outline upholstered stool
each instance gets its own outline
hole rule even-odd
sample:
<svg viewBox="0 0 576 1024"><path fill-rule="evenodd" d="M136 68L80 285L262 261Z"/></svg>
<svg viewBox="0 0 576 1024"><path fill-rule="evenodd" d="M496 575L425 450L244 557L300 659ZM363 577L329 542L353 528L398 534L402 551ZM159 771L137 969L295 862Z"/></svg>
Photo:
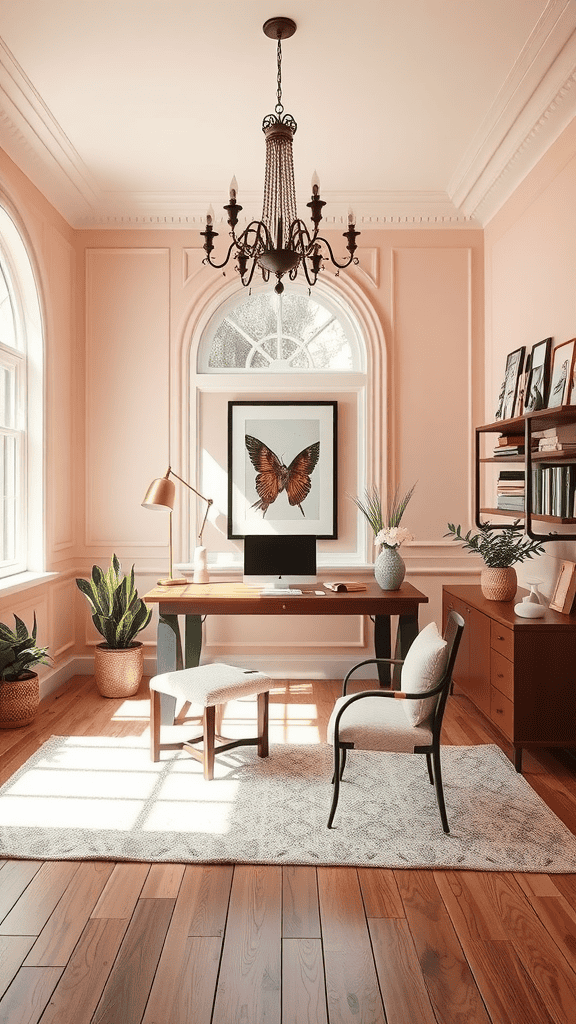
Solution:
<svg viewBox="0 0 576 1024"><path fill-rule="evenodd" d="M220 663L213 663L192 668L174 671L155 676L150 680L151 702L150 722L151 734L151 757L156 763L161 749L184 749L203 764L205 780L213 780L215 754L242 745L257 745L259 757L268 757L268 708L271 679L258 671L244 669ZM203 707L203 731L201 736L179 743L160 743L161 710L161 694L176 698L183 699L186 705L197 704ZM228 741L215 733L216 707L229 701L257 693L257 737ZM203 748L199 750L191 745L203 741ZM215 746L215 737L222 742Z"/></svg>

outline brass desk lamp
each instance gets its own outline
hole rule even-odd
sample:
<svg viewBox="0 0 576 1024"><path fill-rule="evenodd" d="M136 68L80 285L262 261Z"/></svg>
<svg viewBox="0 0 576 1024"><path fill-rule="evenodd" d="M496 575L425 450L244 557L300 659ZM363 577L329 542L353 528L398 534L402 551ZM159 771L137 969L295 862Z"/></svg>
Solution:
<svg viewBox="0 0 576 1024"><path fill-rule="evenodd" d="M194 555L194 573L192 582L196 584L209 583L207 564L206 548L202 546L202 535L210 507L213 503L213 499L205 497L168 467L167 472L164 477L155 479L149 487L142 503L142 507L153 510L169 510L169 577L158 580L158 584L163 586L178 585L183 585L190 582L186 577L173 577L173 552L172 513L175 497L175 486L170 477L174 477L207 503L206 511L198 534L199 546L196 547Z"/></svg>

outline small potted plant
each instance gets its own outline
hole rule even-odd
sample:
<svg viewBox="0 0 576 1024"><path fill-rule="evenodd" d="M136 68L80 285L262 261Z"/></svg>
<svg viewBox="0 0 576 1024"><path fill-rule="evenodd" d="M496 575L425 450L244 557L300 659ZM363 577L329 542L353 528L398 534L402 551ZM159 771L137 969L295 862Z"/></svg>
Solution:
<svg viewBox="0 0 576 1024"><path fill-rule="evenodd" d="M33 721L39 706L39 677L32 669L37 664L50 664L46 647L39 647L36 642L37 630L36 616L34 612L33 628L31 634L22 619L14 615L16 629L12 631L5 623L0 623L0 728L7 729L19 728L28 725Z"/></svg>
<svg viewBox="0 0 576 1024"><path fill-rule="evenodd" d="M374 565L374 573L376 581L383 590L398 590L404 579L406 569L404 561L397 550L404 541L414 539L412 534L399 524L416 486L415 484L400 498L397 489L384 515L380 495L375 485L366 490L363 499L352 496L352 499L364 516L375 534L374 543L380 549Z"/></svg>
<svg viewBox="0 0 576 1024"><path fill-rule="evenodd" d="M448 524L448 532L443 536L452 536L453 540L461 543L464 549L480 555L486 567L482 570L480 583L483 595L489 600L509 601L514 598L517 588L517 576L514 566L538 554L543 554L545 550L542 543L517 532L520 520L516 520L511 528L496 528L487 522L481 526L478 533L474 534L470 530L463 536L459 525Z"/></svg>
<svg viewBox="0 0 576 1024"><path fill-rule="evenodd" d="M93 623L105 640L95 648L95 679L100 694L105 697L126 697L135 694L139 687L143 672L143 644L134 640L136 635L148 625L152 612L138 596L134 583L134 565L129 576L123 575L118 558L114 553L111 564L105 574L99 566L93 565L91 580L76 579L76 584L91 606Z"/></svg>

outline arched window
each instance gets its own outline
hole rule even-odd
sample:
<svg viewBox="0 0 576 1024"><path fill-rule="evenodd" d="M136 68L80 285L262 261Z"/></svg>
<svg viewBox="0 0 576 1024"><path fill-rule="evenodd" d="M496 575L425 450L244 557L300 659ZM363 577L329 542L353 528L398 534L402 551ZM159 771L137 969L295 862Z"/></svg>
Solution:
<svg viewBox="0 0 576 1024"><path fill-rule="evenodd" d="M338 537L319 541L319 564L358 565L372 558L371 541L349 495L361 493L367 482L383 476L373 468L382 464L382 451L385 444L386 366L384 333L377 314L360 288L348 281L318 285L311 291L295 283L279 297L270 289L253 290L252 294L227 286L194 308L183 333L190 340L181 349L189 385L183 392L183 429L175 441L176 458L188 468L189 478L201 493L214 499L204 538L213 565L235 565L241 557L241 543L227 535L228 501L228 407L230 400L267 401L335 400L337 404L337 467ZM192 553L186 513L181 516L180 551Z"/></svg>
<svg viewBox="0 0 576 1024"><path fill-rule="evenodd" d="M269 291L233 298L220 307L208 326L199 355L199 371L207 373L254 372L278 372L337 371L348 372L361 369L362 358L357 329L343 308L325 295L311 297L295 289L279 295Z"/></svg>
<svg viewBox="0 0 576 1024"><path fill-rule="evenodd" d="M42 569L42 397L42 353L40 308L31 263L21 235L9 213L0 207L0 577L6 577L29 569L38 570Z"/></svg>

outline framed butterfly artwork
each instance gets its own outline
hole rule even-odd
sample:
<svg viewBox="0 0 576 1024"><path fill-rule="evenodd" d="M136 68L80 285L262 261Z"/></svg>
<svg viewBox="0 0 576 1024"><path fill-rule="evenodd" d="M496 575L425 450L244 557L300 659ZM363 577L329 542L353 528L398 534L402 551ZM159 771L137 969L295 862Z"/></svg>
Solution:
<svg viewBox="0 0 576 1024"><path fill-rule="evenodd" d="M241 538L249 534L308 534L324 539L336 539L337 532L337 401L280 401L232 401L228 403L228 538Z"/></svg>

